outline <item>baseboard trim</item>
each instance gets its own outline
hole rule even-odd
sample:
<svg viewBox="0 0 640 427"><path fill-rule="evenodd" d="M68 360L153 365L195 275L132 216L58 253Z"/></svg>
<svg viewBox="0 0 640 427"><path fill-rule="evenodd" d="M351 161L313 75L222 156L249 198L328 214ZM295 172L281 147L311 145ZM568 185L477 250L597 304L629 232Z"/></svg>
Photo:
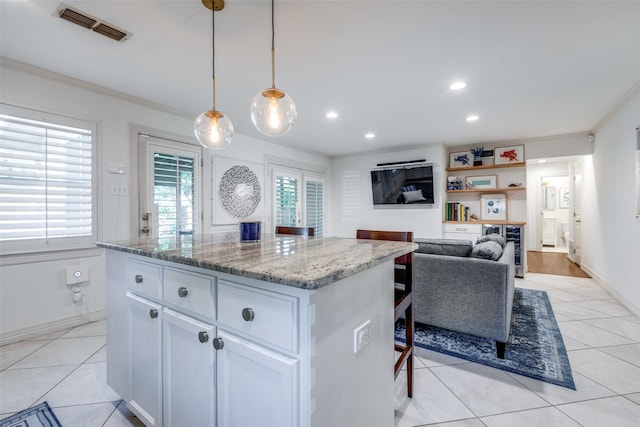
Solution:
<svg viewBox="0 0 640 427"><path fill-rule="evenodd" d="M4 345L28 339L36 338L36 337L68 329L95 321L106 319L106 311L105 309L93 312L83 315L78 315L55 321L13 331L4 332L0 334L0 345Z"/></svg>
<svg viewBox="0 0 640 427"><path fill-rule="evenodd" d="M640 319L640 307L634 304L627 299L621 294L611 285L599 276L586 266L582 263L581 269L591 276L592 279L596 281L599 285L609 293L621 304L634 315Z"/></svg>

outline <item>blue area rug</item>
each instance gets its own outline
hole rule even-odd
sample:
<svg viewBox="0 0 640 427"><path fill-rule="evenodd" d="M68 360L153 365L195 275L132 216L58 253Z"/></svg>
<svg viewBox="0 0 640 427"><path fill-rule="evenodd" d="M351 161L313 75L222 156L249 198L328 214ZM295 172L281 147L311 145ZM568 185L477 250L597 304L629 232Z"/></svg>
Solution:
<svg viewBox="0 0 640 427"><path fill-rule="evenodd" d="M62 427L55 415L46 401L42 403L12 415L4 419L0 420L0 427Z"/></svg>
<svg viewBox="0 0 640 427"><path fill-rule="evenodd" d="M414 339L416 346L518 374L575 390L575 386L567 353L546 292L528 289L516 288L514 294L514 304L512 312L512 327L504 359L497 358L494 341L475 336L417 323ZM399 322L396 326L396 339L404 343L404 324Z"/></svg>

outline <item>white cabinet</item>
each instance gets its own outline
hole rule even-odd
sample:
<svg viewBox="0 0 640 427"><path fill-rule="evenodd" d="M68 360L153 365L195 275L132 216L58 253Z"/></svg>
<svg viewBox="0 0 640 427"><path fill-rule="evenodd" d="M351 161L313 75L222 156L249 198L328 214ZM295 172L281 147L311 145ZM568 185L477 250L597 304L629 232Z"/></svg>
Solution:
<svg viewBox="0 0 640 427"><path fill-rule="evenodd" d="M542 241L543 246L553 246L553 247L557 246L557 237L556 218L543 218Z"/></svg>
<svg viewBox="0 0 640 427"><path fill-rule="evenodd" d="M162 346L162 306L128 292L126 296L128 311L128 327L129 347L128 361L129 365L129 408L148 426L162 426L162 366L160 357Z"/></svg>
<svg viewBox="0 0 640 427"><path fill-rule="evenodd" d="M298 375L299 361L295 358L287 357L223 331L219 331L219 341L222 346L218 352L217 385L218 427L261 426L293 427L298 424L298 392L299 388Z"/></svg>
<svg viewBox="0 0 640 427"><path fill-rule="evenodd" d="M475 224L461 223L457 224L453 223L443 223L443 238L448 239L457 239L470 240L475 243L476 239L482 236L482 224Z"/></svg>
<svg viewBox="0 0 640 427"><path fill-rule="evenodd" d="M393 312L393 259L318 289L303 289L109 249L106 254L107 292L107 383L126 401L128 406L146 426L199 427L262 427L393 426ZM367 321L371 321L370 344L353 353L353 331Z"/></svg>
<svg viewBox="0 0 640 427"><path fill-rule="evenodd" d="M108 271L108 345L125 354L107 362L111 386L126 400L128 406L145 425L150 427L219 426L235 427L257 425L285 427L300 425L300 401L299 302L297 297L227 280L218 281L218 276L174 267L166 263L117 254L127 268L116 267L110 254L107 261L113 273ZM227 328L227 332L218 332L217 325Z"/></svg>
<svg viewBox="0 0 640 427"><path fill-rule="evenodd" d="M216 328L212 325L198 321L190 317L169 309L165 307L163 321L163 377L164 427L200 426L215 426L215 367L216 353L211 341L216 337Z"/></svg>

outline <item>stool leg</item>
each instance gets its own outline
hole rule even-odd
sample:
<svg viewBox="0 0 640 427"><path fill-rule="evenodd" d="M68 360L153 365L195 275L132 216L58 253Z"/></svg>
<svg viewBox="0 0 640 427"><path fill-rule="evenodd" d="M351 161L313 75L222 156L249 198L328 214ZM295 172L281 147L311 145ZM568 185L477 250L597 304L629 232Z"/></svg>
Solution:
<svg viewBox="0 0 640 427"><path fill-rule="evenodd" d="M407 394L410 399L413 395L413 374L414 368L413 364L414 358L414 327L413 310L413 306L411 303L405 312L406 326L406 342L407 346L410 350L408 358L406 367L407 371Z"/></svg>

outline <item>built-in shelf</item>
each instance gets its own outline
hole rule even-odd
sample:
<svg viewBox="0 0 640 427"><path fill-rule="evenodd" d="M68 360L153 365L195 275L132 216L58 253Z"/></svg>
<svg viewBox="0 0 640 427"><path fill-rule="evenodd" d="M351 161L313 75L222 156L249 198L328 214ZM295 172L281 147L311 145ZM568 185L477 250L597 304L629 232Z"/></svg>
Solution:
<svg viewBox="0 0 640 427"><path fill-rule="evenodd" d="M476 166L450 168L444 169L448 172L477 170L488 169L506 168L517 167L521 167L526 165L525 161L519 163L499 164Z"/></svg>
<svg viewBox="0 0 640 427"><path fill-rule="evenodd" d="M514 191L522 191L526 189L525 187L506 187L504 188L481 189L475 189L453 190L446 190L447 193L490 193Z"/></svg>
<svg viewBox="0 0 640 427"><path fill-rule="evenodd" d="M443 221L443 223L462 224L484 224L505 225L526 225L526 221L513 221L481 220L475 221Z"/></svg>

